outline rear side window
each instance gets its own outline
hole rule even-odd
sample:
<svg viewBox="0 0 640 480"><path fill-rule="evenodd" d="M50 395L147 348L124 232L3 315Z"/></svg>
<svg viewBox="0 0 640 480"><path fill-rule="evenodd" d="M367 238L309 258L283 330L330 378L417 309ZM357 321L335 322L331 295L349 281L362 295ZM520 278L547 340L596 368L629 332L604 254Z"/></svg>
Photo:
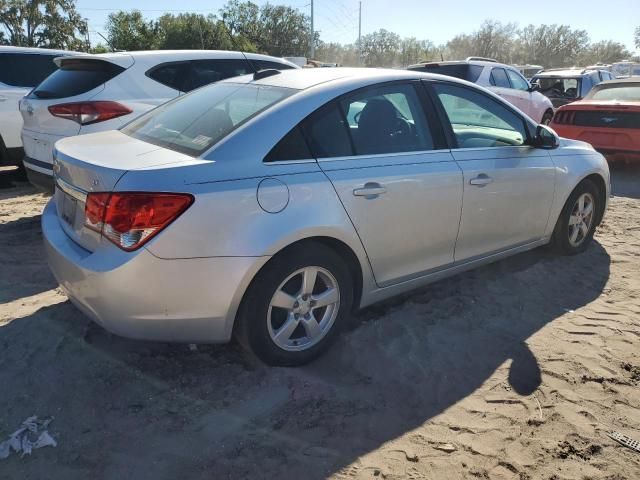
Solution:
<svg viewBox="0 0 640 480"><path fill-rule="evenodd" d="M490 81L492 85L499 87L507 88L511 88L511 85L507 76L505 69L501 68L493 68L491 72Z"/></svg>
<svg viewBox="0 0 640 480"><path fill-rule="evenodd" d="M203 60L191 61L188 75L181 89L182 91L187 92L208 84L232 77L244 75L253 71L245 60L237 59L221 59L219 60Z"/></svg>
<svg viewBox="0 0 640 480"><path fill-rule="evenodd" d="M152 79L170 88L181 91L186 78L189 72L189 62L179 62L175 63L164 64L154 68L146 73Z"/></svg>
<svg viewBox="0 0 640 480"><path fill-rule="evenodd" d="M52 60L60 55L33 54L0 54L0 82L10 86L27 87L35 87L58 68Z"/></svg>
<svg viewBox="0 0 640 480"><path fill-rule="evenodd" d="M30 95L30 97L55 99L75 96L89 91L107 82L125 70L124 68L106 61L98 60L70 59L63 62L61 67L39 84L36 88Z"/></svg>
<svg viewBox="0 0 640 480"><path fill-rule="evenodd" d="M304 137L300 126L296 126L271 150L264 160L266 162L312 159L312 156Z"/></svg>
<svg viewBox="0 0 640 480"><path fill-rule="evenodd" d="M431 73L445 75L465 80L474 83L478 80L483 70L483 67L479 65L474 65L462 63L460 64L428 64L424 66L411 68L412 70L416 70Z"/></svg>
<svg viewBox="0 0 640 480"><path fill-rule="evenodd" d="M304 135L308 141L311 152L315 158L326 158L348 156L353 155L353 150L350 139L348 135L348 127L338 106L334 101L313 114L304 122L302 127Z"/></svg>
<svg viewBox="0 0 640 480"><path fill-rule="evenodd" d="M347 121L349 131L356 155L369 155L429 150L433 149L433 141L417 95L413 86L409 84L398 84L378 87L368 88L346 98L340 102Z"/></svg>
<svg viewBox="0 0 640 480"><path fill-rule="evenodd" d="M143 115L123 128L123 133L146 142L193 156L200 155L241 125L268 108L296 92L292 89L262 85L221 83L204 88L169 102Z"/></svg>

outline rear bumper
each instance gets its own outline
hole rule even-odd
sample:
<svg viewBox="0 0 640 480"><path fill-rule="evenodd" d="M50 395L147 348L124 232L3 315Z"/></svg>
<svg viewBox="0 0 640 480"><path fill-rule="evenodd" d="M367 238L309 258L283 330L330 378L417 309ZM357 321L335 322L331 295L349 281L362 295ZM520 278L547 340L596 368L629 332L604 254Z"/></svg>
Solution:
<svg viewBox="0 0 640 480"><path fill-rule="evenodd" d="M23 161L28 180L33 185L39 189L52 194L54 190L54 182L52 174L52 169L48 169L43 166L38 167L38 163L42 163L28 157L25 157ZM49 172L47 173L42 173L42 171Z"/></svg>
<svg viewBox="0 0 640 480"><path fill-rule="evenodd" d="M551 124L552 128L562 137L583 141L591 144L595 149L603 154L609 160L625 159L630 160L635 159L640 161L640 129L604 128L598 128L558 124Z"/></svg>
<svg viewBox="0 0 640 480"><path fill-rule="evenodd" d="M134 252L125 252L112 245L101 246L93 253L82 248L70 239L60 225L53 200L50 200L42 215L42 227L49 266L60 285L75 305L93 320L115 334L136 339L178 342L209 343L225 342L230 339L235 315L243 293L254 274L269 259L265 257L225 257L169 260L157 258L144 248Z"/></svg>

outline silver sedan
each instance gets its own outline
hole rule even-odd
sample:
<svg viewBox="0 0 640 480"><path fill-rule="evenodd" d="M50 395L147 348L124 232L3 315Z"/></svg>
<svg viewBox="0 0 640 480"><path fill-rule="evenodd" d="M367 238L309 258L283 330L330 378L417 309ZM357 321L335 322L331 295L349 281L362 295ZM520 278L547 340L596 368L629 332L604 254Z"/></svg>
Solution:
<svg viewBox="0 0 640 480"><path fill-rule="evenodd" d="M270 365L296 365L306 363L328 347L356 309L480 265L549 243L561 254L576 254L586 249L607 207L610 174L604 158L587 144L558 138L548 127L537 125L521 111L483 88L453 78L408 71L360 69L325 69L317 70L263 71L204 87L145 114L122 129L61 140L56 146L54 170L57 190L41 217L50 267L71 300L91 318L116 334L142 339L203 343L229 341L233 335Z"/></svg>

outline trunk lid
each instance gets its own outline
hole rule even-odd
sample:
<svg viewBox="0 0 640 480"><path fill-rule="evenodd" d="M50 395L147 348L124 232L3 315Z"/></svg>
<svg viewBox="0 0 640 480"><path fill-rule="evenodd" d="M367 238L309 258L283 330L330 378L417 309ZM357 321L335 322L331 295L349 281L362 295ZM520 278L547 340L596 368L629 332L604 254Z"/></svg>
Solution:
<svg viewBox="0 0 640 480"><path fill-rule="evenodd" d="M73 136L79 133L81 127L77 122L53 116L48 110L50 106L81 101L90 100L105 89L105 84L133 64L133 58L129 55L116 56L117 63L113 61L113 56L86 56L57 58L56 62L60 68L54 72L30 92L20 103L20 110L26 130L56 135Z"/></svg>
<svg viewBox="0 0 640 480"><path fill-rule="evenodd" d="M91 192L112 192L122 176L128 171L194 161L192 157L156 146L128 136L118 131L109 131L93 134L82 135L61 140L56 145L54 172L56 184L55 196L58 215L61 224L66 233L78 244L89 251L95 251L101 240L100 234L85 227L85 206L87 194Z"/></svg>

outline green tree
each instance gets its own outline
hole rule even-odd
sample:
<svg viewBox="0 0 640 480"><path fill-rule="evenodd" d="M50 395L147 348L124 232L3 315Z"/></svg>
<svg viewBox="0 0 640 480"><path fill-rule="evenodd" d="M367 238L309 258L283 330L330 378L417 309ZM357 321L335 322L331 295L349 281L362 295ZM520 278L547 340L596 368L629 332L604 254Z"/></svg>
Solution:
<svg viewBox="0 0 640 480"><path fill-rule="evenodd" d="M166 49L208 49L229 50L235 48L234 43L222 22L213 15L206 16L192 13L185 13L177 15L166 14L159 18L157 25L159 38L159 48ZM251 46L247 49L252 50Z"/></svg>
<svg viewBox="0 0 640 480"><path fill-rule="evenodd" d="M399 52L401 41L400 37L395 33L381 29L370 34L362 36L361 40L362 44L362 55L365 66L370 67L391 67L396 65L396 57Z"/></svg>
<svg viewBox="0 0 640 480"><path fill-rule="evenodd" d="M614 63L631 57L632 55L623 44L609 40L606 40L591 44L581 55L579 62L581 66L587 66L598 62L607 63Z"/></svg>
<svg viewBox="0 0 640 480"><path fill-rule="evenodd" d="M577 64L580 56L586 52L590 43L589 34L584 30L573 30L569 25L557 25L529 25L520 32L518 46L517 61L522 63L539 64L548 68L553 67L573 66Z"/></svg>
<svg viewBox="0 0 640 480"><path fill-rule="evenodd" d="M308 54L310 47L311 30L309 17L292 7L271 4L267 3L260 7L256 4L248 1L231 0L218 12L224 23L237 42L249 42L257 51L276 56L304 56ZM319 35L317 33L315 39L316 47L319 43Z"/></svg>
<svg viewBox="0 0 640 480"><path fill-rule="evenodd" d="M0 26L3 31L2 37L6 43L16 46L52 48L86 51L90 48L86 38L87 30L87 24L76 9L75 0L0 0Z"/></svg>
<svg viewBox="0 0 640 480"><path fill-rule="evenodd" d="M396 61L401 66L406 66L420 62L435 60L439 59L439 52L436 46L430 40L419 40L414 37L401 39Z"/></svg>
<svg viewBox="0 0 640 480"><path fill-rule="evenodd" d="M634 33L635 47L639 49L640 49L640 26L638 27L637 27Z"/></svg>
<svg viewBox="0 0 640 480"><path fill-rule="evenodd" d="M158 48L160 39L158 35L158 26L157 22L146 20L138 9L127 12L121 11L109 14L106 25L107 37L112 48L118 50L149 50Z"/></svg>
<svg viewBox="0 0 640 480"><path fill-rule="evenodd" d="M518 33L517 26L512 23L504 24L498 21L492 20L486 20L480 25L479 29L470 34L461 34L454 37L447 43L445 48L446 58L450 60L459 60L471 56L475 56L495 59L502 62L511 63L513 60L514 47L516 42Z"/></svg>

